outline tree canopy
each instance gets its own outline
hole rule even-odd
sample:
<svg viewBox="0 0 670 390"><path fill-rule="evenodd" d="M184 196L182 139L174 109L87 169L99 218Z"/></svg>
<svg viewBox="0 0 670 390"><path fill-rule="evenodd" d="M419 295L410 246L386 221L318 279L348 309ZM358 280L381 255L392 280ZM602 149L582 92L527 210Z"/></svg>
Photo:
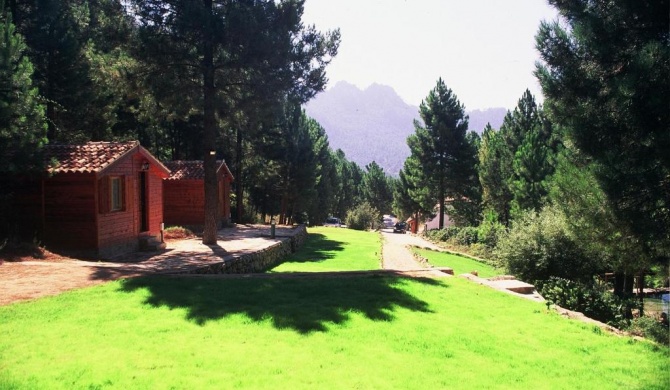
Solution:
<svg viewBox="0 0 670 390"><path fill-rule="evenodd" d="M437 203L439 207L439 226L444 227L445 199L460 200L467 198L468 190L476 180L476 146L467 138L468 121L464 107L453 92L440 77L434 88L420 105L420 114L423 124L418 121L414 122L415 132L406 139L411 151L411 157L421 168L406 170L405 175L413 173L420 176L420 180L411 180L414 188L410 193L414 200L420 203L424 209L430 209Z"/></svg>
<svg viewBox="0 0 670 390"><path fill-rule="evenodd" d="M564 22L543 22L536 37L536 45L541 57L536 72L546 98L546 106L558 122L566 126L567 135L581 152L592 159L595 177L622 224L642 241L649 251L667 260L670 252L670 136L670 29L669 1L663 0L650 2L631 0L608 2L580 0L550 0L551 4L557 8Z"/></svg>

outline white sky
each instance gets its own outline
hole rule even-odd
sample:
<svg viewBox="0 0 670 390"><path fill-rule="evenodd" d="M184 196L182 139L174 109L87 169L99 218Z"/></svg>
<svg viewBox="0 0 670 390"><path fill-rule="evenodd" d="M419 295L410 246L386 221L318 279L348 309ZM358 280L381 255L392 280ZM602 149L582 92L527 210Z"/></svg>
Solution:
<svg viewBox="0 0 670 390"><path fill-rule="evenodd" d="M534 38L541 20L555 20L558 13L543 0L306 0L303 21L306 25L314 24L321 32L339 27L342 37L338 55L327 68L330 87L342 79L363 89L374 83L391 86L407 103L418 106L441 77L468 110L498 107L513 109L527 87L534 94L538 103L543 100L539 86L532 73L538 56Z"/></svg>

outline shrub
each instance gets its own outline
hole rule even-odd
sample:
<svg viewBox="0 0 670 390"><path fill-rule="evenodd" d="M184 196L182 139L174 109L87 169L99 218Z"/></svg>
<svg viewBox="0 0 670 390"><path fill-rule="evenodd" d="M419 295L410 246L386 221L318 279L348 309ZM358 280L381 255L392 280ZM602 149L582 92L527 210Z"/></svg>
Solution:
<svg viewBox="0 0 670 390"><path fill-rule="evenodd" d="M454 243L457 245L469 246L475 244L479 242L478 237L478 229L475 227L462 227L453 238Z"/></svg>
<svg viewBox="0 0 670 390"><path fill-rule="evenodd" d="M585 249L580 246L571 236L565 215L556 207L545 207L538 215L530 211L513 223L509 233L499 238L494 254L496 260L512 274L523 280L536 283L540 281L548 280L552 276L587 282L591 280L592 276L604 271L599 265L599 262L589 258Z"/></svg>
<svg viewBox="0 0 670 390"><path fill-rule="evenodd" d="M634 319L626 330L632 334L650 339L664 345L670 345L670 334L667 327L661 323L658 319L647 316L642 316Z"/></svg>
<svg viewBox="0 0 670 390"><path fill-rule="evenodd" d="M497 215L493 212L489 212L484 214L484 218L478 229L478 242L484 244L489 250L493 250L497 245L499 238L505 233L506 229L504 225L498 221Z"/></svg>
<svg viewBox="0 0 670 390"><path fill-rule="evenodd" d="M194 233L190 230L184 227L178 226L169 226L164 231L164 239L181 239L194 236Z"/></svg>
<svg viewBox="0 0 670 390"><path fill-rule="evenodd" d="M375 225L379 223L377 220L380 214L379 211L366 202L365 202L348 212L345 222L349 228L360 230L365 230L371 228L375 228Z"/></svg>
<svg viewBox="0 0 670 390"><path fill-rule="evenodd" d="M446 242L457 235L461 228L452 226L441 229L429 230L426 234L429 239L436 241Z"/></svg>
<svg viewBox="0 0 670 390"><path fill-rule="evenodd" d="M634 300L630 299L620 299L611 292L606 284L596 279L587 284L573 281L557 277L550 277L547 281L540 284L539 287L541 294L545 299L557 305L570 310L581 312L586 316L619 328L624 328L627 324L626 317L632 307L636 304Z"/></svg>

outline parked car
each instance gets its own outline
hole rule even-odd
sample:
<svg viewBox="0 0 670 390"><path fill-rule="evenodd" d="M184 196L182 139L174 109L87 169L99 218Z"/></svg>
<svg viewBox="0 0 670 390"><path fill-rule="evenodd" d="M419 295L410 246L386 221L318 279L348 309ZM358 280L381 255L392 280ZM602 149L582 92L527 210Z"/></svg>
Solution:
<svg viewBox="0 0 670 390"><path fill-rule="evenodd" d="M399 222L397 223L396 223L393 229L393 233L401 233L405 234L407 229L407 223L405 222Z"/></svg>
<svg viewBox="0 0 670 390"><path fill-rule="evenodd" d="M332 227L341 227L342 225L341 220L338 218L334 217L331 217L327 218L323 225L323 226Z"/></svg>

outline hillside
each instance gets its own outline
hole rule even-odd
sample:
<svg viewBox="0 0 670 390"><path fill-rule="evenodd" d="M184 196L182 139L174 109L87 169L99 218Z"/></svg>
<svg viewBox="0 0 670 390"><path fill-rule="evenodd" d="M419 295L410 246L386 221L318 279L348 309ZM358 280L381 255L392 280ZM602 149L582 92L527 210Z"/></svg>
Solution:
<svg viewBox="0 0 670 390"><path fill-rule="evenodd" d="M364 90L345 82L339 82L332 88L318 95L305 106L307 114L319 122L326 129L332 149L342 149L348 158L363 167L374 160L389 174L396 176L410 152L405 139L414 132L413 120L418 117L418 107L405 103L391 87L374 84ZM468 111L470 118L470 128L480 133L489 121L494 128L499 127L506 112L504 108Z"/></svg>

